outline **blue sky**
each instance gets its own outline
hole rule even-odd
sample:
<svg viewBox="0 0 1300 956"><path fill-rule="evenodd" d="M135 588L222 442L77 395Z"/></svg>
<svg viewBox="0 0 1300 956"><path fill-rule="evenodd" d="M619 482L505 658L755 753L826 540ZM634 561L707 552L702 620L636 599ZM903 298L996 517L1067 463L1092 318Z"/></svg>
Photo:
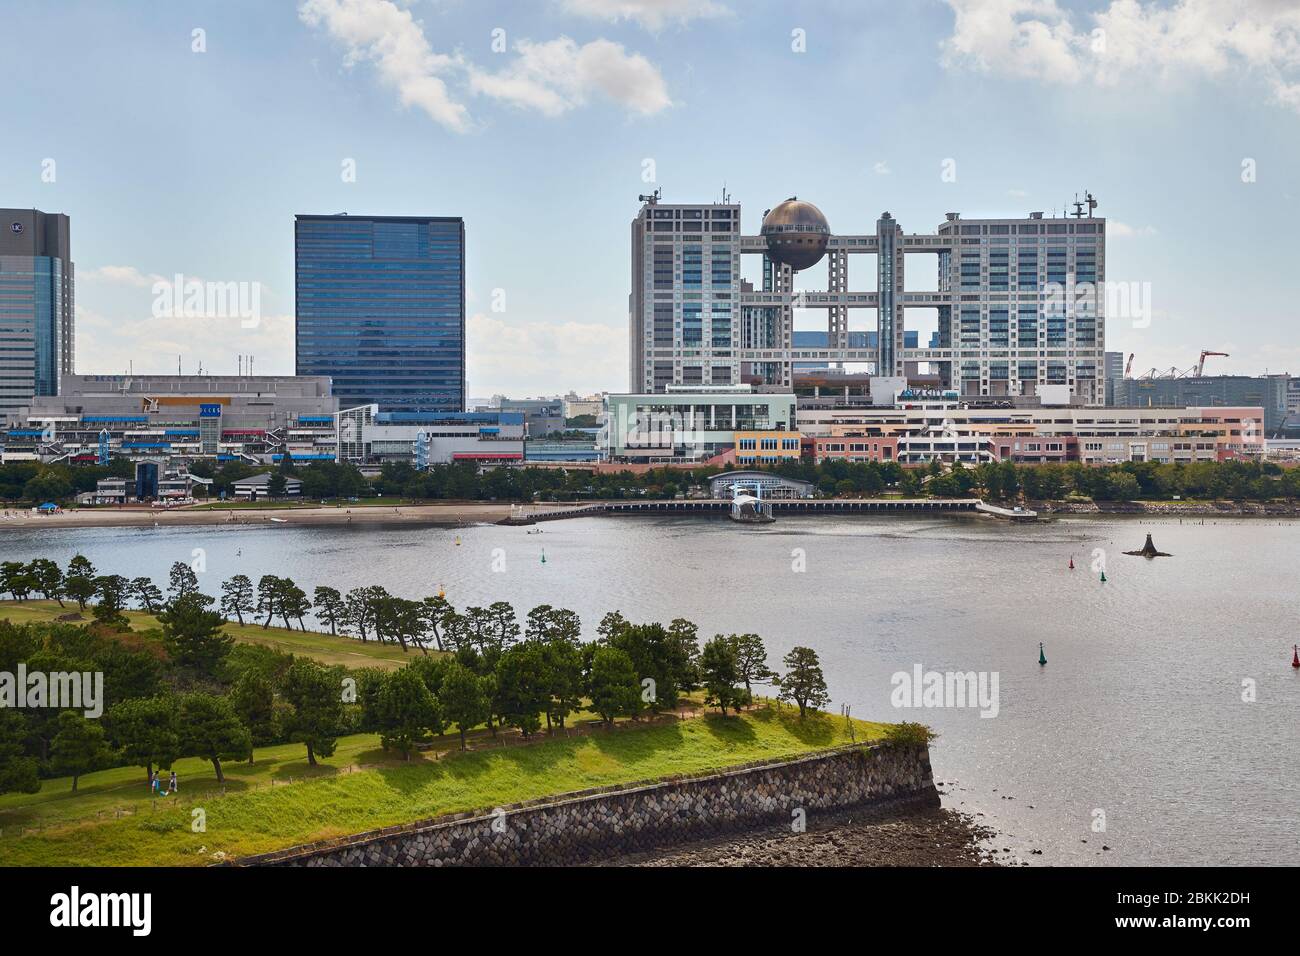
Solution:
<svg viewBox="0 0 1300 956"><path fill-rule="evenodd" d="M1135 369L1191 365L1202 347L1229 352L1211 371L1300 371L1293 244L1283 230L1300 194L1300 11L1282 0L1066 3L1055 0L534 0L238 0L128 3L2 0L0 56L5 65L0 205L69 213L78 275L78 372L163 371L235 371L236 354L255 354L257 372L292 373L292 225L295 212L464 216L467 222L470 393L520 395L627 388L628 228L640 193L661 185L666 201L710 201L725 188L744 206L744 230L756 232L763 210L794 193L819 205L837 232L866 232L886 209L909 231L931 232L949 210L973 217L1057 210L1088 188L1110 221L1109 278L1149 284L1154 316L1147 328L1112 319L1107 347L1136 352ZM153 317L153 277L261 283L262 322L250 330L236 319ZM801 277L809 289L825 283L822 269ZM956 161L956 181L940 178L944 160ZM656 183L642 182L644 160L653 159ZM346 160L355 162L355 182L342 181Z"/></svg>

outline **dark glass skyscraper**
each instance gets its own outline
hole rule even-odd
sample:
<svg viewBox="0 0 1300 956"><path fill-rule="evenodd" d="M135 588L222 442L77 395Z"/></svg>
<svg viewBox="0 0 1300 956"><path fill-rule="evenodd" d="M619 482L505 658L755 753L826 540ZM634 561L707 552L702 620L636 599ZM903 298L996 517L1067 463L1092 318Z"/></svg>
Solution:
<svg viewBox="0 0 1300 956"><path fill-rule="evenodd" d="M465 406L464 222L460 217L375 217L345 215L297 215L295 224L296 372L300 375L330 375L341 409L375 403L384 411L463 411Z"/></svg>
<svg viewBox="0 0 1300 956"><path fill-rule="evenodd" d="M70 251L69 216L30 209L0 209L0 356L0 422L14 415L37 395L58 395L60 375L73 373L74 354L74 279Z"/></svg>

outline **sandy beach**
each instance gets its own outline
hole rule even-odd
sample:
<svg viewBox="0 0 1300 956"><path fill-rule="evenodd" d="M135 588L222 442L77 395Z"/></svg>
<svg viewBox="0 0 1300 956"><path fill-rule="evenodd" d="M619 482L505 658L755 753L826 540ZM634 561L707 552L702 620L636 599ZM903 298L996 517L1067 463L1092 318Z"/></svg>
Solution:
<svg viewBox="0 0 1300 956"><path fill-rule="evenodd" d="M452 526L485 522L495 523L510 516L511 504L504 502L448 502L417 505L385 506L333 506L214 510L198 508L89 508L64 511L46 515L24 510L9 509L0 519L0 533L6 528L43 528L152 527L211 525L329 525L393 523Z"/></svg>

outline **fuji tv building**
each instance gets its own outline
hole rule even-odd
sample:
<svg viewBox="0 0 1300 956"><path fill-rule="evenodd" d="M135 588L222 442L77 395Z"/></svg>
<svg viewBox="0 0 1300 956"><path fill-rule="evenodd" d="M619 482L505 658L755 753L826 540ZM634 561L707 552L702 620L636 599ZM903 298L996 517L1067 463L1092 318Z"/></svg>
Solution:
<svg viewBox="0 0 1300 956"><path fill-rule="evenodd" d="M767 390L792 390L800 368L857 367L904 383L923 375L940 389L966 400L1004 396L1031 404L1049 392L1074 404L1101 405L1105 400L1104 324L1105 220L1094 216L1095 199L1076 204L1074 216L968 220L950 212L933 233L909 233L886 211L870 233L833 234L826 216L814 204L793 197L765 212L759 234L744 235L739 203L669 204L647 195L632 225L632 287L630 299L630 390L648 394L748 384ZM824 312L824 346L795 342L795 313L804 309ZM909 316L922 308L937 316L935 333L922 341L909 330ZM762 257L761 289L742 279L742 256ZM795 272L825 268L822 288L795 290ZM913 282L920 292L908 286L919 256L933 257L935 272ZM874 328L861 335L863 313L874 313Z"/></svg>

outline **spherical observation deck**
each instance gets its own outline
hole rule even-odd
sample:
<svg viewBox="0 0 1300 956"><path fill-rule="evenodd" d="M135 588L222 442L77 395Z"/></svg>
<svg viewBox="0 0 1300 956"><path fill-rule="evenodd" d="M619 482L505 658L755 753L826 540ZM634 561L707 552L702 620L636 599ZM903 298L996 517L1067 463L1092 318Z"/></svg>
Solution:
<svg viewBox="0 0 1300 956"><path fill-rule="evenodd" d="M825 254L831 233L825 215L813 204L792 197L770 210L764 217L760 231L767 244L768 254L774 261L788 265L796 271L806 269L817 263Z"/></svg>

